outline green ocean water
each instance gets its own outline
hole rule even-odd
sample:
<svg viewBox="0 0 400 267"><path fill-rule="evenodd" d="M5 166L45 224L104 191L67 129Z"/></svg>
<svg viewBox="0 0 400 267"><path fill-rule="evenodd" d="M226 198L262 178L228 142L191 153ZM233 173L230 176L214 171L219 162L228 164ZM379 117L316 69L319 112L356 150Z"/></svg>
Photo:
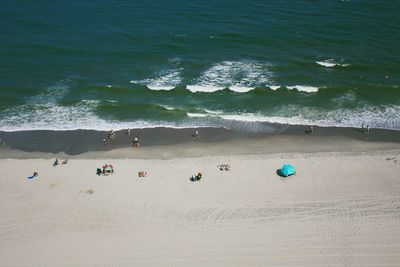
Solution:
<svg viewBox="0 0 400 267"><path fill-rule="evenodd" d="M304 0L294 1L179 1L175 0L105 1L2 1L0 34L0 130L11 131L33 129L67 130L72 129L92 129L103 130L154 126L188 127L206 126L234 128L246 131L263 131L267 122L343 127L348 126L359 127L363 123L372 127L400 130L400 1L308 1Z"/></svg>

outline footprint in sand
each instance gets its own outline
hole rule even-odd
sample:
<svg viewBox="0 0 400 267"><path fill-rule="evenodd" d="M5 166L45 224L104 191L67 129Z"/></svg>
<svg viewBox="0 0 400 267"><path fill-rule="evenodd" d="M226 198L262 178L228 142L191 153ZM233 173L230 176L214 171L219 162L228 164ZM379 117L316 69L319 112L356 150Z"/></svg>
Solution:
<svg viewBox="0 0 400 267"><path fill-rule="evenodd" d="M57 186L59 184L57 183L53 183L48 186L51 188L53 188Z"/></svg>
<svg viewBox="0 0 400 267"><path fill-rule="evenodd" d="M92 189L90 189L85 192L88 194L93 194L94 192L94 190Z"/></svg>
<svg viewBox="0 0 400 267"><path fill-rule="evenodd" d="M386 160L394 162L395 164L399 164L400 162L400 161L399 161L394 157L390 157L386 158Z"/></svg>

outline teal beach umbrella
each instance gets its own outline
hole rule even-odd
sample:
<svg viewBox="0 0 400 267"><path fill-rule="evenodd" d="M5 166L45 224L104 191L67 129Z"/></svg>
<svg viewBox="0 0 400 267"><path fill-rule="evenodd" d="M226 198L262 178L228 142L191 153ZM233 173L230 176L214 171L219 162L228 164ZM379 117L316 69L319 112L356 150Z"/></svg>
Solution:
<svg viewBox="0 0 400 267"><path fill-rule="evenodd" d="M292 175L294 175L296 173L296 169L294 168L295 167L289 164L285 164L285 166L284 164L280 170L280 173L281 175L286 177Z"/></svg>

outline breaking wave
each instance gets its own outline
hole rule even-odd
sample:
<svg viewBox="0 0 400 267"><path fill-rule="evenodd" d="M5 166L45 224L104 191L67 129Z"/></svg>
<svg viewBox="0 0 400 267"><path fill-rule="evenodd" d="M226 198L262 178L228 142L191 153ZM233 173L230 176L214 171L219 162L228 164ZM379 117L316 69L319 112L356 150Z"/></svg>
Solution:
<svg viewBox="0 0 400 267"><path fill-rule="evenodd" d="M315 62L315 63L321 66L328 68L332 68L337 66L344 67L349 66L349 64L340 63L335 61L335 60L331 58L329 59L318 61Z"/></svg>
<svg viewBox="0 0 400 267"><path fill-rule="evenodd" d="M271 64L252 61L223 61L212 66L206 70L197 78L193 80L190 84L185 87L192 92L213 92L227 88L233 91L242 93L250 91L259 86L266 86L271 84L272 72L268 70Z"/></svg>

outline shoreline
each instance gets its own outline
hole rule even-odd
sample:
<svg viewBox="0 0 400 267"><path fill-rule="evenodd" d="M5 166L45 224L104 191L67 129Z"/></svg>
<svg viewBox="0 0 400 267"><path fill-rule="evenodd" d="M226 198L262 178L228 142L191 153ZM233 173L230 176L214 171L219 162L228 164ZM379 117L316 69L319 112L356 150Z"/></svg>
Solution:
<svg viewBox="0 0 400 267"><path fill-rule="evenodd" d="M130 136L124 131L116 131L116 138L112 140L107 138L109 132L90 130L56 131L43 130L8 132L0 131L1 153L0 158L36 157L40 156L51 157L55 155L62 155L66 157L81 157L85 155L92 157L97 153L114 157L119 154L124 158L128 157L151 158L150 155L158 150L171 150L170 157L178 157L181 152L183 156L190 156L190 153L184 153L184 150L197 150L198 156L219 155L214 151L222 151L221 155L227 152L231 154L255 154L309 152L327 152L387 150L400 148L400 131L377 129L370 129L369 135L360 129L353 128L321 127L314 126L313 134L306 133L310 126L300 125L288 125L270 124L268 132L242 132L221 128L155 128L131 129ZM136 135L139 139L140 147L132 148L132 140ZM196 129L199 129L199 139L196 141L193 135ZM139 155L130 151L140 151ZM106 138L106 145L101 141Z"/></svg>

